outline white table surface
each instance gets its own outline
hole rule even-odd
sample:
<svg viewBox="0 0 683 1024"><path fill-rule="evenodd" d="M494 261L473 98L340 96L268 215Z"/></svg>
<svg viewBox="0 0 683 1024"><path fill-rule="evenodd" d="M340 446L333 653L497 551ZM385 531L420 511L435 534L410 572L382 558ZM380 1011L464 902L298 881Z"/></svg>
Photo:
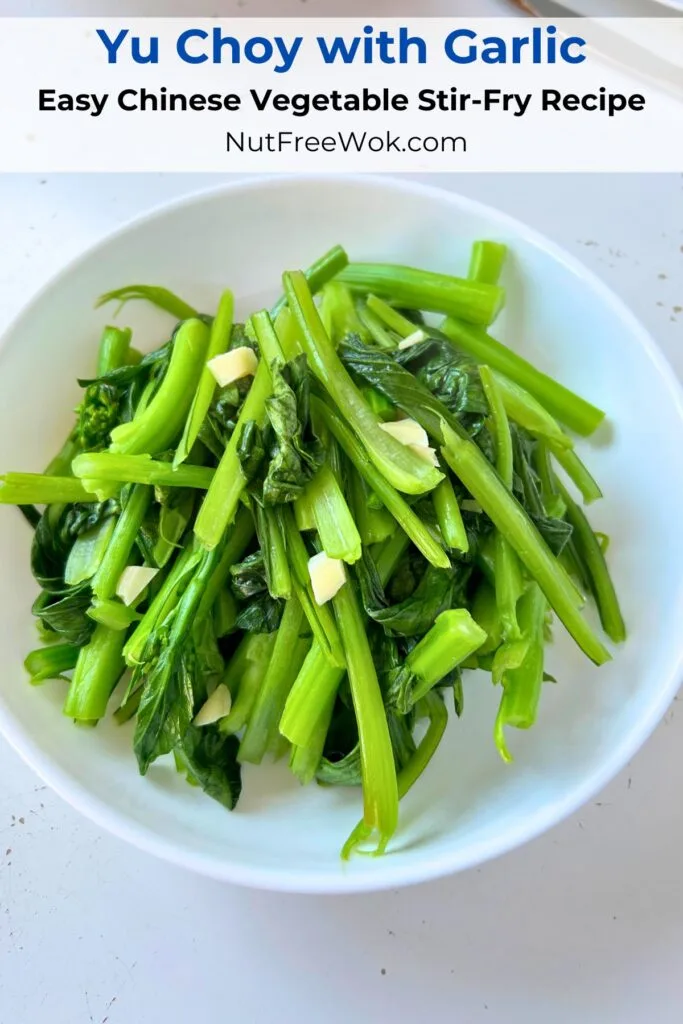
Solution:
<svg viewBox="0 0 683 1024"><path fill-rule="evenodd" d="M0 1024L171 1024L238 1017L247 1024L334 1024L426 1021L464 1024L678 1024L683 1018L683 715L674 703L662 725L640 754L593 803L537 841L478 870L408 890L349 897L296 897L238 889L184 873L105 835L48 791L0 739ZM441 183L523 218L581 257L632 306L683 376L683 176L458 176L442 176ZM149 206L216 181L212 176L0 177L0 325L4 324L55 270L107 231Z"/></svg>

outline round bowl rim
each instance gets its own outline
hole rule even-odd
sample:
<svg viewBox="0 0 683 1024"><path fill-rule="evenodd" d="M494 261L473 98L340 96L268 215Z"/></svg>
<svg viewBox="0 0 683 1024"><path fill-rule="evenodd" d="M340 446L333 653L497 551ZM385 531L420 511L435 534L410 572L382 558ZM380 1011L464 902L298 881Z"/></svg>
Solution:
<svg viewBox="0 0 683 1024"><path fill-rule="evenodd" d="M169 862L214 879L266 890L307 894L334 894L377 891L430 881L484 863L537 837L578 809L615 777L653 732L677 691L683 672L683 637L672 645L668 672L652 699L647 713L638 720L597 770L569 790L564 798L524 819L493 840L482 841L462 852L447 851L404 865L393 863L390 854L375 862L373 874L355 875L329 869L307 871L235 864L226 859L185 850L175 842L160 838L154 831L134 822L99 798L46 755L27 729L19 725L0 694L0 732L25 762L62 798L100 827L135 846ZM296 173L252 176L201 188L156 205L117 227L69 261L44 284L9 323L0 337L0 348L7 344L24 319L29 318L47 295L80 266L122 236L176 210L221 196L306 183L352 185L414 194L484 216L524 239L578 276L605 303L644 350L669 393L683 425L683 387L654 339L622 300L579 259L526 223L489 205L446 188L400 177L370 174ZM683 587L679 599L683 618Z"/></svg>

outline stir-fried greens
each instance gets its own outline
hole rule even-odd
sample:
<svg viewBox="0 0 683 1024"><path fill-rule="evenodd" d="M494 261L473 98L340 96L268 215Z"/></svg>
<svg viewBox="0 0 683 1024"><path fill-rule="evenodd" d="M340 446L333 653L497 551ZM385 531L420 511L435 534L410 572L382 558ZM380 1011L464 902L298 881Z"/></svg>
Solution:
<svg viewBox="0 0 683 1024"><path fill-rule="evenodd" d="M361 843L383 852L399 824L399 801L428 765L445 731L448 702L463 715L462 671L483 668L500 690L499 711L491 732L503 759L510 760L505 729L533 726L545 680L544 655L553 613L596 665L611 655L581 611L588 595L594 599L605 635L616 644L626 639L624 625L605 561L606 537L594 533L580 504L602 496L566 430L589 436L604 418L601 411L548 377L487 333L505 298L499 279L506 247L492 242L476 242L467 279L387 264L351 264L337 246L305 272L285 272L279 303L236 324L231 292L223 293L214 315L201 314L165 288L134 285L107 294L99 302L148 300L180 321L164 343L144 356L131 346L131 330L105 327L94 378L80 381L84 393L69 437L43 474L8 473L0 479L0 502L18 504L34 530L30 567L41 590L33 605L42 645L25 659L32 684L58 678L66 682L65 715L91 726L111 711L120 724L134 719L133 746L142 775L160 757L171 754L180 773L230 810L240 797L242 763L284 757L302 784L362 786L364 816L344 846L344 856Z"/></svg>

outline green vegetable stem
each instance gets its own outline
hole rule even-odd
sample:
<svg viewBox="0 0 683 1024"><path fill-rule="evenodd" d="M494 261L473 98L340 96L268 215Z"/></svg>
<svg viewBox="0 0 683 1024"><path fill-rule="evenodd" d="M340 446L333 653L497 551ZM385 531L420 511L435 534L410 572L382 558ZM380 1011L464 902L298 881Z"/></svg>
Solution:
<svg viewBox="0 0 683 1024"><path fill-rule="evenodd" d="M173 445L182 429L204 365L209 339L209 330L203 322L190 318L182 324L176 335L168 368L157 392L152 398L143 413L130 422L121 424L111 432L111 453L129 455L145 453L153 454L164 451Z"/></svg>
<svg viewBox="0 0 683 1024"><path fill-rule="evenodd" d="M504 291L500 287L404 266L376 263L351 263L339 274L339 279L353 289L364 292L369 292L402 306L455 316L471 324L488 325L493 322L504 304Z"/></svg>

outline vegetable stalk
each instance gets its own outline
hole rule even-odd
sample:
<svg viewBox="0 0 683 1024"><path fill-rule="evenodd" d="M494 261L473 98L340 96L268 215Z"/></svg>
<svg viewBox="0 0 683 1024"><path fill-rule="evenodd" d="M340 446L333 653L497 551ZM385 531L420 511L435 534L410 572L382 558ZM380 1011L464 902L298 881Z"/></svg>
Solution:
<svg viewBox="0 0 683 1024"><path fill-rule="evenodd" d="M484 455L473 443L458 436L443 420L442 428L445 445L442 450L445 460L485 511L494 524L507 540L534 579L538 582L556 613L583 651L597 664L602 664L611 659L609 653L579 612L574 588L565 572L551 553L523 509L492 470Z"/></svg>
<svg viewBox="0 0 683 1024"><path fill-rule="evenodd" d="M209 338L209 330L201 320L189 319L182 324L175 337L170 361L165 375L158 389L141 415L135 417L132 421L118 425L111 433L110 452L118 454L160 453L173 445L182 429L204 365Z"/></svg>
<svg viewBox="0 0 683 1024"><path fill-rule="evenodd" d="M500 287L404 266L376 263L350 263L339 275L340 280L353 289L371 293L392 301L400 306L456 316L469 323L487 326L494 321L504 304L504 290Z"/></svg>
<svg viewBox="0 0 683 1024"><path fill-rule="evenodd" d="M310 404L328 427L353 465L416 546L433 565L440 568L450 568L450 561L443 549L433 537L419 517L396 490L368 459L361 444L336 414L317 398L313 397Z"/></svg>
<svg viewBox="0 0 683 1024"><path fill-rule="evenodd" d="M181 439L174 455L173 465L175 469L186 460L197 438L210 406L216 387L216 380L206 364L201 372L198 385L186 420ZM226 352L229 346L233 321L234 302L232 292L226 289L223 293L219 302L217 312L212 324L205 359L207 363L213 358Z"/></svg>
<svg viewBox="0 0 683 1024"><path fill-rule="evenodd" d="M504 536L498 530L495 537L495 581L496 599L502 630L506 641L515 641L520 639L520 632L517 620L516 607L523 590L523 584L517 557ZM513 453L511 436L503 392L498 384L498 380L488 367L481 365L480 376L490 409L496 444L496 468L503 484L511 493L513 484Z"/></svg>
<svg viewBox="0 0 683 1024"><path fill-rule="evenodd" d="M379 422L342 364L323 326L304 277L299 271L284 274L283 280L288 302L300 328L302 341L311 369L355 432L376 468L394 488L410 494L418 494L433 489L443 476L439 471L380 428Z"/></svg>
<svg viewBox="0 0 683 1024"><path fill-rule="evenodd" d="M262 359L244 402L228 444L221 458L196 519L194 529L195 536L205 548L211 549L217 545L226 527L234 518L240 498L246 486L246 479L242 470L237 448L246 423L254 421L262 428L266 418L266 400L272 391L272 383L266 360Z"/></svg>
<svg viewBox="0 0 683 1024"><path fill-rule="evenodd" d="M398 821L398 792L391 741L382 696L363 621L351 584L347 582L332 600L341 635L347 662L349 680L358 729L361 756L364 808L362 833L349 839L345 845L343 856L348 856L355 845L369 838L375 831L378 835L376 854L382 854L396 829Z"/></svg>
<svg viewBox="0 0 683 1024"><path fill-rule="evenodd" d="M535 721L543 680L544 650L544 626L547 603L539 586L532 583L520 600L519 611L520 624L526 645L525 653L518 664L503 673L503 693L494 729L495 742L504 760L509 762L511 758L505 742L504 729L506 725L524 729L530 728Z"/></svg>
<svg viewBox="0 0 683 1024"><path fill-rule="evenodd" d="M109 699L125 668L122 652L125 640L125 632L111 629L98 623L89 643L81 648L64 706L64 714L80 722L95 722L105 715Z"/></svg>
<svg viewBox="0 0 683 1024"><path fill-rule="evenodd" d="M560 491L566 507L566 515L573 528L573 538L577 552L585 568L596 603L603 628L608 637L615 643L622 643L626 638L626 630L615 588L610 575L602 548L585 515L581 509L564 488L560 484Z"/></svg>
<svg viewBox="0 0 683 1024"><path fill-rule="evenodd" d="M420 680L412 692L411 703L416 703L422 698L443 678L480 648L487 638L485 631L477 624L467 610L461 608L448 610L440 614L432 627L412 650L406 660L406 668Z"/></svg>
<svg viewBox="0 0 683 1024"><path fill-rule="evenodd" d="M278 725L287 697L310 645L310 640L300 638L304 618L301 606L296 598L292 597L285 605L284 613L277 634L271 658L239 748L238 759L243 762L260 763L265 753L277 736Z"/></svg>
<svg viewBox="0 0 683 1024"><path fill-rule="evenodd" d="M0 504L32 504L45 505L59 503L91 502L97 499L95 494L87 489L81 480L66 476L55 476L40 474L11 472L0 476Z"/></svg>
<svg viewBox="0 0 683 1024"><path fill-rule="evenodd" d="M152 489L146 486L136 485L131 490L114 529L112 537L92 582L93 595L102 602L114 596L119 578L129 562L136 538L152 500Z"/></svg>
<svg viewBox="0 0 683 1024"><path fill-rule="evenodd" d="M462 351L494 369L527 390L554 416L562 423L582 436L588 436L595 431L604 418L604 412L560 384L488 334L467 323L448 317L441 325L441 331Z"/></svg>

